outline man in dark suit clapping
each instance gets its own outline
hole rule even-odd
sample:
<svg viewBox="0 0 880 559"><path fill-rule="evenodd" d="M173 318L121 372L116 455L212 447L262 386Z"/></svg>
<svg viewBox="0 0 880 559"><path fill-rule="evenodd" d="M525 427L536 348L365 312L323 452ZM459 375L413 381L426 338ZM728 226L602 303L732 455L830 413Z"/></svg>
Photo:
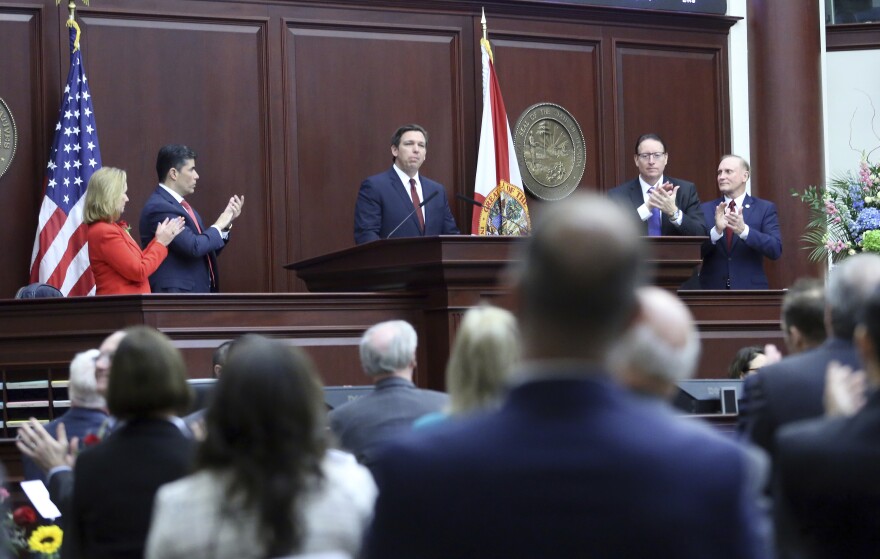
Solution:
<svg viewBox="0 0 880 559"><path fill-rule="evenodd" d="M168 218L184 217L186 227L168 246L168 255L159 267L149 278L152 293L202 293L217 292L219 288L217 257L228 241L232 222L240 215L244 201L244 196L233 195L222 213L211 226L206 227L201 217L184 198L195 191L199 176L195 167L196 153L185 145L171 144L162 147L158 153L156 166L159 184L147 201L141 213L139 227L142 246L146 247L153 238L158 224Z"/></svg>

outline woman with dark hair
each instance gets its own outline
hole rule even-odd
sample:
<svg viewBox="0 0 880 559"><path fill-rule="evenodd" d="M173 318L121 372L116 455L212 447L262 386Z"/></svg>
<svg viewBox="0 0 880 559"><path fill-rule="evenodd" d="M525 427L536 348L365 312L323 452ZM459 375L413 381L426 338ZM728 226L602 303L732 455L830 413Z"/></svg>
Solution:
<svg viewBox="0 0 880 559"><path fill-rule="evenodd" d="M76 462L71 510L67 519L62 550L62 558L109 559L142 558L149 527L154 496L160 486L183 476L190 470L195 445L177 415L187 408L191 397L187 382L184 362L179 352L164 335L151 328L141 326L127 329L113 357L107 393L108 410L119 421L113 431L104 441L83 451Z"/></svg>
<svg viewBox="0 0 880 559"><path fill-rule="evenodd" d="M768 364L765 352L765 348L758 346L746 346L737 351L736 355L728 368L729 378L734 379L743 379L750 374L754 373L764 366Z"/></svg>
<svg viewBox="0 0 880 559"><path fill-rule="evenodd" d="M338 552L356 555L376 497L376 487L368 471L347 454L326 450L325 409L321 387L310 360L296 348L252 334L233 343L206 415L206 437L197 454L195 474L163 487L158 493L146 552L146 558L231 559L276 557L295 553Z"/></svg>

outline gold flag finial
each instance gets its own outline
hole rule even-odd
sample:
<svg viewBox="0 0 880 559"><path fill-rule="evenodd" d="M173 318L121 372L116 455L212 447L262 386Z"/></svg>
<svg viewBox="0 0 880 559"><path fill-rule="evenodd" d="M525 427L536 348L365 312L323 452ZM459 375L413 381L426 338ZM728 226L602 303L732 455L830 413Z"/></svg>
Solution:
<svg viewBox="0 0 880 559"><path fill-rule="evenodd" d="M487 33L487 24L485 15L485 11L484 7L481 7L481 23L483 34L483 38L484 40L488 40Z"/></svg>
<svg viewBox="0 0 880 559"><path fill-rule="evenodd" d="M76 7L75 0L69 0L68 4L69 16L66 25L68 28L72 27L76 29L76 33L73 52L76 52L80 47L79 38L80 40L81 30L75 20L75 13ZM89 0L80 0L84 5L89 6ZM61 0L56 0L56 6L60 5Z"/></svg>

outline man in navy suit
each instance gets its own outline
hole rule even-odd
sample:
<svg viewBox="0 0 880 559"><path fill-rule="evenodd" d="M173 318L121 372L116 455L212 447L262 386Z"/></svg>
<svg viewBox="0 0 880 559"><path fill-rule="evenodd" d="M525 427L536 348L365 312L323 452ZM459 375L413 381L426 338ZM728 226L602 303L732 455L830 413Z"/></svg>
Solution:
<svg viewBox="0 0 880 559"><path fill-rule="evenodd" d="M245 197L233 195L224 211L210 227L206 227L201 217L184 198L194 192L199 176L195 168L196 153L185 145L171 144L162 147L158 153L156 166L158 178L160 183L147 201L141 213L139 227L142 246L146 247L153 238L158 224L167 218L185 217L185 228L168 247L168 255L159 267L149 278L152 293L206 293L219 291L217 256L228 241L232 222L240 215Z"/></svg>
<svg viewBox="0 0 880 559"><path fill-rule="evenodd" d="M700 286L704 289L768 289L768 281L763 268L764 256L774 261L780 257L782 250L782 243L776 206L771 202L754 197L746 193L746 186L750 176L749 163L737 155L727 155L722 158L717 171L717 181L722 197L705 203L701 207L710 238L702 247L703 264L700 274Z"/></svg>
<svg viewBox="0 0 880 559"><path fill-rule="evenodd" d="M707 234L699 208L700 203L694 183L666 176L664 172L669 157L663 140L657 134L644 134L638 138L635 149L634 162L639 171L637 178L611 189L608 193L609 197L627 209L627 213L638 220L641 236L669 236L674 235L703 236Z"/></svg>
<svg viewBox="0 0 880 559"><path fill-rule="evenodd" d="M448 422L391 442L372 468L379 490L372 528L366 539L365 553L368 558L553 558L607 557L745 558L761 556L754 491L744 451L733 441L685 425L680 418L625 391L610 378L604 366L611 346L628 331L637 313L636 290L646 275L646 249L635 224L610 200L588 195L573 195L565 203L548 206L524 248L523 259L515 271L513 291L519 315L525 361L500 409Z"/></svg>
<svg viewBox="0 0 880 559"><path fill-rule="evenodd" d="M441 184L419 175L419 170L426 158L428 135L424 128L414 123L399 127L391 139L391 151L394 164L387 172L369 177L361 184L355 209L354 239L357 245L380 239L440 235L457 235L459 231L450 210L445 189Z"/></svg>
<svg viewBox="0 0 880 559"><path fill-rule="evenodd" d="M876 474L880 469L880 376L880 292L874 291L866 305L859 309L861 320L855 332L854 341L864 365L870 390L865 405L851 417L819 418L790 424L782 427L777 437L777 464L778 474L775 485L778 531L791 545L792 550L801 552L797 557L877 557L880 549L880 514L880 481Z"/></svg>

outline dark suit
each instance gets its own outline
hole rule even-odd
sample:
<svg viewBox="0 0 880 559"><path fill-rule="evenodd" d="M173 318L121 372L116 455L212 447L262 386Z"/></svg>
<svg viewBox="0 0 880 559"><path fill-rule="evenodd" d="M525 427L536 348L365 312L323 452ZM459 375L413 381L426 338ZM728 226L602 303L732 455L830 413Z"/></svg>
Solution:
<svg viewBox="0 0 880 559"><path fill-rule="evenodd" d="M661 413L602 376L594 378L534 381L514 388L499 411L439 424L391 444L372 468L379 490L372 529L365 542L368 558L556 558L609 557L744 558L762 556L757 534L755 503L748 496L749 476L743 451L732 441L682 426L681 419Z"/></svg>
<svg viewBox="0 0 880 559"><path fill-rule="evenodd" d="M374 460L377 450L390 440L399 435L410 431L415 420L423 415L441 410L448 402L448 396L444 393L417 388L411 381L398 377L390 377L377 382L372 392L358 399L338 407L330 412L329 417L330 427L339 440L342 447L355 455L361 463L370 466Z"/></svg>
<svg viewBox="0 0 880 559"><path fill-rule="evenodd" d="M778 481L776 489L778 507L793 521L792 536L800 540L805 557L840 558L874 558L880 556L880 441L880 393L874 392L869 398L864 408L850 418L820 419L795 423L782 428L777 437L777 459Z"/></svg>
<svg viewBox="0 0 880 559"><path fill-rule="evenodd" d="M743 201L742 216L750 231L745 241L734 233L730 252L728 250L724 235L714 245L710 240L705 242L701 250L703 261L700 277L701 289L768 289L768 281L763 268L764 257L774 260L778 259L782 252L782 243L776 206L771 202L746 195ZM701 205L707 231L715 227L715 212L718 205L724 201L723 197Z"/></svg>
<svg viewBox="0 0 880 559"><path fill-rule="evenodd" d="M423 236L419 228L418 217L414 214L407 218L414 208L412 200L408 193L409 185L405 187L393 167L386 172L369 177L361 185L356 203L354 233L355 243L360 244L388 237L394 229L403 222L402 226L394 232L393 238L414 237ZM423 202L436 193L424 207L425 223L424 236L447 235L458 235L459 231L450 210L445 189L441 184L420 175L419 179L422 189Z"/></svg>
<svg viewBox="0 0 880 559"><path fill-rule="evenodd" d="M777 429L783 425L796 421L821 416L824 412L823 398L827 365L832 359L854 368L860 368L860 361L851 342L837 338L829 338L822 345L807 351L787 357L777 363L765 367L753 375L747 376L744 382L744 392L738 428L751 442L774 454L774 439Z"/></svg>
<svg viewBox="0 0 880 559"><path fill-rule="evenodd" d="M73 499L64 539L62 558L115 559L142 558L151 517L154 494L161 485L185 476L190 472L195 443L171 422L159 419L136 419L121 425L101 443L84 451L77 459L74 475Z"/></svg>
<svg viewBox="0 0 880 559"><path fill-rule="evenodd" d="M83 438L88 434L97 434L109 416L106 412L102 410L78 407L71 407L67 412L45 425L45 429L53 438L57 438L57 428L60 423L64 423L66 435L69 441L75 437L80 438L80 447L83 447ZM46 483L46 475L31 459L22 454L22 460L25 481L39 479Z"/></svg>
<svg viewBox="0 0 880 559"><path fill-rule="evenodd" d="M195 223L189 214L177 200L161 186L157 187L147 201L141 213L139 227L142 247L146 247L154 237L158 223L168 218L185 217L185 227L181 233L177 235L168 247L168 256L149 278L150 287L153 293L205 293L218 291L218 276L217 256L226 243L217 229L213 227L206 227L199 214L193 209L202 233L199 234ZM215 282L212 286L208 260L213 268Z"/></svg>
<svg viewBox="0 0 880 559"><path fill-rule="evenodd" d="M706 236L707 232L700 209L700 203L694 183L670 177L664 177L662 181L671 183L680 187L676 195L676 205L683 213L681 225L677 226L669 220L666 214L661 215L661 235L666 236L678 235L683 236ZM608 191L609 197L627 208L627 213L631 214L640 224L641 235L648 236L648 222L641 220L636 210L645 203L640 181L636 178L620 185Z"/></svg>

